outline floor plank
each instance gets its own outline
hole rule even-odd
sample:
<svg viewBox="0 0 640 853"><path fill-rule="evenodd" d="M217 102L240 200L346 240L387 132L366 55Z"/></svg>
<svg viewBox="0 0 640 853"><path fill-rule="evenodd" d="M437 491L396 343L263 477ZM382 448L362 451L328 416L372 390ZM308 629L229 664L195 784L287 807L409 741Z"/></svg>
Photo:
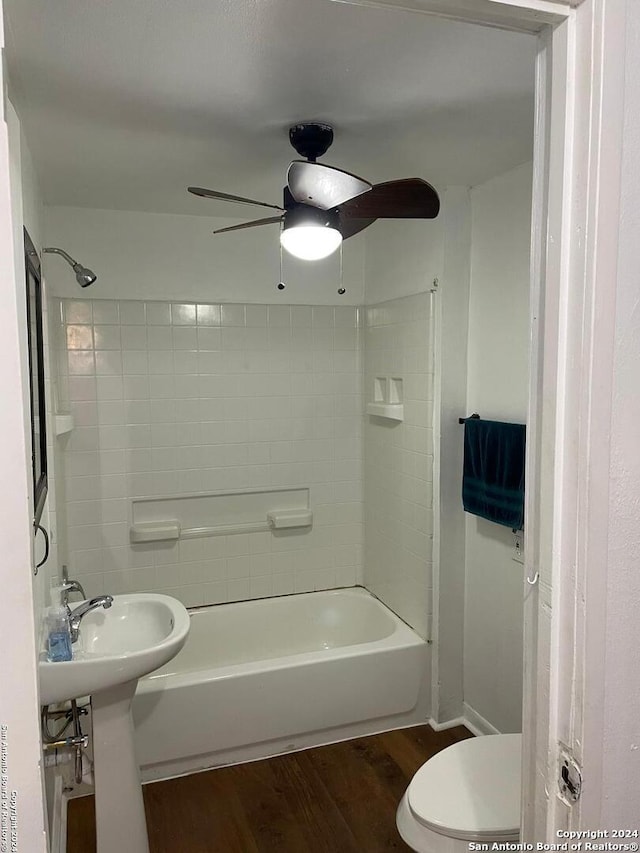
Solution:
<svg viewBox="0 0 640 853"><path fill-rule="evenodd" d="M462 726L437 733L427 725L339 743L252 763L223 768L143 786L151 853L364 853L384 853L388 851L410 851L397 834L394 811L411 777L428 758L452 743L472 735ZM69 802L67 853L95 853L95 821L93 796Z"/></svg>

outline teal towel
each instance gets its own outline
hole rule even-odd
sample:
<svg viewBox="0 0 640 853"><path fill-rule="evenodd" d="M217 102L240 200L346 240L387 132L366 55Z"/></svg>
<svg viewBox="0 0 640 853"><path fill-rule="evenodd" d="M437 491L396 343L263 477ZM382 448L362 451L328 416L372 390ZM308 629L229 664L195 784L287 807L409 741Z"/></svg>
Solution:
<svg viewBox="0 0 640 853"><path fill-rule="evenodd" d="M475 419L465 419L463 484L462 491L464 510L493 522L518 530L524 526L525 442L526 425Z"/></svg>

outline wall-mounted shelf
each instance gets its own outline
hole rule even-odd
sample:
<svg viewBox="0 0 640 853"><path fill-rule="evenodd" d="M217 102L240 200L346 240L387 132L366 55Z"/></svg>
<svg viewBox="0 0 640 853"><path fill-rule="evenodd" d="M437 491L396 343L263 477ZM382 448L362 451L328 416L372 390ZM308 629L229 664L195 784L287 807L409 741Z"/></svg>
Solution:
<svg viewBox="0 0 640 853"><path fill-rule="evenodd" d="M404 408L403 404L399 404L376 402L367 404L366 410L368 414L400 422L404 420Z"/></svg>
<svg viewBox="0 0 640 853"><path fill-rule="evenodd" d="M72 413L56 413L54 416L54 428L56 436L64 435L71 432L74 427L74 417Z"/></svg>
<svg viewBox="0 0 640 853"><path fill-rule="evenodd" d="M132 503L132 523L130 527L130 541L135 544L243 533L267 532L312 527L313 514L309 507L309 490L305 488L293 489L273 489L255 492L228 492L157 498L146 498L134 499ZM271 509L279 503L285 505L280 509Z"/></svg>

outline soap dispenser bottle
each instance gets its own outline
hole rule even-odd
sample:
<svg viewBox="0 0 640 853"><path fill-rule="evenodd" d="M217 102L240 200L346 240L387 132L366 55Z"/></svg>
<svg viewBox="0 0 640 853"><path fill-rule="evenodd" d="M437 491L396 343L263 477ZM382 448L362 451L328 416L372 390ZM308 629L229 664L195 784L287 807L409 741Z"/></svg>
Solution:
<svg viewBox="0 0 640 853"><path fill-rule="evenodd" d="M52 587L51 594L52 601L47 618L47 652L48 660L52 662L68 661L72 660L72 644L68 610L62 600L63 589L59 587Z"/></svg>

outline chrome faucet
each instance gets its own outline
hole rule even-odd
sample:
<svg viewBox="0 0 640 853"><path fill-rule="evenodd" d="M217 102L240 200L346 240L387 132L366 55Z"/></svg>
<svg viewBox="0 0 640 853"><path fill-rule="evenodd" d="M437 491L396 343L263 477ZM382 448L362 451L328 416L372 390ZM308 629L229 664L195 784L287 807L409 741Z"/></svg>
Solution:
<svg viewBox="0 0 640 853"><path fill-rule="evenodd" d="M67 604L72 644L78 641L81 621L84 616L91 611L100 607L107 609L111 607L113 602L113 597L109 595L101 595L81 604L72 611Z"/></svg>

